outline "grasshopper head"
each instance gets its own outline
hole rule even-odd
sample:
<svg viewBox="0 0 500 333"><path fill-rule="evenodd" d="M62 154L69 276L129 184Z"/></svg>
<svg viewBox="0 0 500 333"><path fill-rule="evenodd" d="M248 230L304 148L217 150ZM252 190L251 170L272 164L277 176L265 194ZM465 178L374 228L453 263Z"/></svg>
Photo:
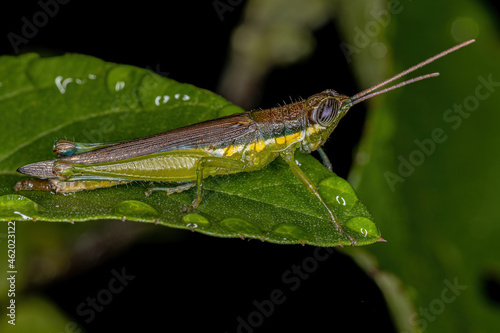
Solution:
<svg viewBox="0 0 500 333"><path fill-rule="evenodd" d="M308 98L305 102L305 113L306 121L305 136L301 146L301 151L306 152L310 152L315 150L319 147L324 144L337 125L340 120L347 112L352 105L350 97L339 94L333 90L326 90Z"/></svg>
<svg viewBox="0 0 500 333"><path fill-rule="evenodd" d="M400 73L350 97L338 94L335 90L326 90L321 93L311 96L305 101L304 110L305 121L304 125L306 133L300 147L302 151L307 153L315 150L323 144L335 128L340 120L352 106L373 97L421 80L438 76L440 73L433 73L424 75L404 81L384 89L378 90L382 87L448 54L474 42L476 40L472 39L459 44L407 69Z"/></svg>

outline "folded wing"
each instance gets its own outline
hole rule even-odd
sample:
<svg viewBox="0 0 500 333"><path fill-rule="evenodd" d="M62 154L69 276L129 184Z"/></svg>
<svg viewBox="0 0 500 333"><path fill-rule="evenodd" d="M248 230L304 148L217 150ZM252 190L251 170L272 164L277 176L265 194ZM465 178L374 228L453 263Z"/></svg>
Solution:
<svg viewBox="0 0 500 333"><path fill-rule="evenodd" d="M200 123L195 124L146 137L123 142L96 150L57 159L29 164L19 168L18 172L40 178L57 178L52 172L54 162L62 160L72 163L89 164L110 162L132 158L140 156L163 152L178 150L195 149L210 146L223 146L248 133L256 130L255 122L251 118L249 112L245 112L215 119Z"/></svg>

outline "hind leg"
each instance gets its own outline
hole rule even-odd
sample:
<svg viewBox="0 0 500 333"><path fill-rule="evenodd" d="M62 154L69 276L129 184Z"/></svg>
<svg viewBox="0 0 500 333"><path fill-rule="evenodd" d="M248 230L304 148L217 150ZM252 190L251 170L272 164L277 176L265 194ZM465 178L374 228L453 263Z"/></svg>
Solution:
<svg viewBox="0 0 500 333"><path fill-rule="evenodd" d="M25 179L17 182L14 188L15 191L30 190L46 191L56 193L71 193L88 190L92 190L102 188L106 188L124 184L132 182L128 180L112 180L94 181L90 180L82 181L63 181L53 178L48 180L32 179Z"/></svg>
<svg viewBox="0 0 500 333"><path fill-rule="evenodd" d="M168 188L162 187L156 187L152 188L145 192L145 196L149 196L155 191L163 191L167 192L167 196L168 195L175 193L180 193L193 187L196 186L196 182L192 181L194 182L188 182L184 184L173 187L166 187Z"/></svg>

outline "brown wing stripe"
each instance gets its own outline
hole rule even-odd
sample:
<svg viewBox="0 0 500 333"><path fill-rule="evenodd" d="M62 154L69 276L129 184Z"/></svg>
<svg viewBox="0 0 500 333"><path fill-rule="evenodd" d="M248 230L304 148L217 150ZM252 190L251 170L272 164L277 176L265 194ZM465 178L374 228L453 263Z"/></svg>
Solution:
<svg viewBox="0 0 500 333"><path fill-rule="evenodd" d="M53 167L55 160L50 160L46 161L43 161L26 165L21 167L17 169L18 172L43 179L52 178L57 178L52 172Z"/></svg>

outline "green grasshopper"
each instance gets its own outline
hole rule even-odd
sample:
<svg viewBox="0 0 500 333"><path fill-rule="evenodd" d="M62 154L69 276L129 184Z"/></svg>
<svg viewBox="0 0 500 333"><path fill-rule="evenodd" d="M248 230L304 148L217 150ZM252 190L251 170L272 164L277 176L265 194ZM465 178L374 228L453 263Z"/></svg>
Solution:
<svg viewBox="0 0 500 333"><path fill-rule="evenodd" d="M321 196L316 185L300 168L293 155L296 149L306 153L318 150L324 165L331 170L331 164L321 147L341 120L352 106L375 96L414 82L439 75L434 73L417 77L381 90L379 88L416 70L431 62L473 42L469 40L453 47L351 97L340 94L333 90L327 90L300 101L274 108L244 112L203 122L134 140L110 143L78 143L65 140L57 140L54 145L54 151L60 158L29 164L21 167L16 171L44 180L26 179L15 184L15 190L40 190L58 193L68 193L109 187L136 181L178 182L177 186L166 188L153 187L145 193L149 196L155 191L166 191L168 195L186 190L196 186L196 196L189 209L196 209L202 201L204 177L260 170L279 156L283 158L299 181L323 204L333 225L339 233L344 233L353 246L357 239L344 232L334 212Z"/></svg>

